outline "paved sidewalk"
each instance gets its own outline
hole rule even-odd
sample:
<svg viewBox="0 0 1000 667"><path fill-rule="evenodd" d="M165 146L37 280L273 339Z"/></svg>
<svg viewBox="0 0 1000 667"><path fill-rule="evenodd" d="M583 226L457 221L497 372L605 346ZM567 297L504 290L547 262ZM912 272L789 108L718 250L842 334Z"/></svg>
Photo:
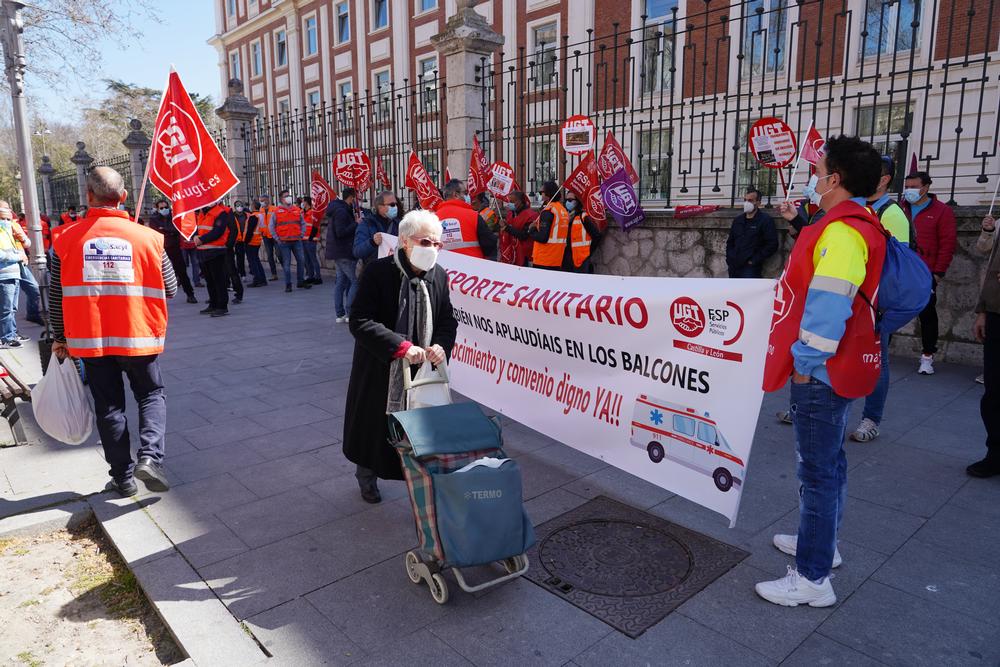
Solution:
<svg viewBox="0 0 1000 667"><path fill-rule="evenodd" d="M180 601L204 581L280 664L466 665L789 664L1000 665L1000 480L968 479L963 467L983 454L977 369L942 365L934 377L915 376L915 360L893 360L894 375L882 437L870 444L848 443L850 497L840 548L845 561L833 580L839 603L826 609L776 607L755 597L754 582L783 575L790 559L769 545L773 532L794 532L797 521L797 490L792 432L772 418L787 402L787 393L765 399L737 528L729 530L724 518L507 420L505 431L508 452L522 463L528 512L538 524L602 494L747 549L751 556L634 641L528 581L520 580L472 597L452 586L452 601L443 608L432 601L426 587L409 583L401 555L416 544L403 483L382 483L384 503L371 507L360 500L351 465L342 456L340 442L353 343L346 324L334 324L331 283L306 291L284 294L277 285L251 290L228 318L211 319L196 313L202 306L172 302L169 346L162 359L168 395L168 469L176 487L160 498L144 498L145 509L201 578L166 582ZM107 473L94 435L91 444L75 447L45 441L0 452L0 518L103 488ZM35 432L27 405L22 408L30 432ZM34 349L18 356L31 364ZM155 559L142 566L155 571Z"/></svg>

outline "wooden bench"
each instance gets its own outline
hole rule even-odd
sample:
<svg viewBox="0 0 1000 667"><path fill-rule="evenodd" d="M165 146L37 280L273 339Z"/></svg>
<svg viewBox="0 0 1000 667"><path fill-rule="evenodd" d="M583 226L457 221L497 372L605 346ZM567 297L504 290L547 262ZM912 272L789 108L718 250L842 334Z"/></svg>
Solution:
<svg viewBox="0 0 1000 667"><path fill-rule="evenodd" d="M28 444L20 420L20 416L16 404L16 399L20 398L25 401L31 401L31 388L11 370L0 363L0 397L3 403L3 409L1 415L9 424L14 440L13 446Z"/></svg>

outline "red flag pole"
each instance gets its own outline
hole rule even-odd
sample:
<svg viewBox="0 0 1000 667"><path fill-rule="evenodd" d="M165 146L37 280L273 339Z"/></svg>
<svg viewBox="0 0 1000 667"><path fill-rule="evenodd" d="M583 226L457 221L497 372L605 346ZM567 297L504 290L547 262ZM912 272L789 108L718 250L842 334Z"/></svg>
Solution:
<svg viewBox="0 0 1000 667"><path fill-rule="evenodd" d="M785 194L785 201L787 202L789 199L789 190L787 185L785 179L783 172L783 169L778 169L778 171L782 186L784 190Z"/></svg>

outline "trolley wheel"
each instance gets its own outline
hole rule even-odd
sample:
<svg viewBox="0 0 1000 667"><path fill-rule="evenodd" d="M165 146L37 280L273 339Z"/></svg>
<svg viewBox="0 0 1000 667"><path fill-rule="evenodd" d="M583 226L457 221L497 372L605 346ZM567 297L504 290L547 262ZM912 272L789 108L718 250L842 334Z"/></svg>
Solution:
<svg viewBox="0 0 1000 667"><path fill-rule="evenodd" d="M501 563L504 569L508 574L512 574L521 570L525 563L527 557L523 555L520 555L505 559Z"/></svg>
<svg viewBox="0 0 1000 667"><path fill-rule="evenodd" d="M421 581L421 575L417 568L421 561L415 552L411 551L405 555L405 565L407 574L410 580L415 584L419 584Z"/></svg>
<svg viewBox="0 0 1000 667"><path fill-rule="evenodd" d="M442 605L448 601L449 597L449 593L447 583L441 573L433 573L429 582L430 593L435 602Z"/></svg>

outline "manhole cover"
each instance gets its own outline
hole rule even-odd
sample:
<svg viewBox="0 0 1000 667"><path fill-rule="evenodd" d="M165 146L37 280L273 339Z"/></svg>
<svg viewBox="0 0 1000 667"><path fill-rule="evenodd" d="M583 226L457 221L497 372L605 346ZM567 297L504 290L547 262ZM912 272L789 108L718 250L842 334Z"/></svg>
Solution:
<svg viewBox="0 0 1000 667"><path fill-rule="evenodd" d="M574 588L595 594L625 597L652 595L671 590L687 578L692 566L691 555L682 543L667 533L644 525L620 521L586 521L557 530L547 537L538 548L539 557L546 570Z"/></svg>
<svg viewBox="0 0 1000 667"><path fill-rule="evenodd" d="M696 532L605 497L599 497L536 528L537 543L528 553L532 565L525 577L634 639L699 591L747 557L746 552Z"/></svg>

